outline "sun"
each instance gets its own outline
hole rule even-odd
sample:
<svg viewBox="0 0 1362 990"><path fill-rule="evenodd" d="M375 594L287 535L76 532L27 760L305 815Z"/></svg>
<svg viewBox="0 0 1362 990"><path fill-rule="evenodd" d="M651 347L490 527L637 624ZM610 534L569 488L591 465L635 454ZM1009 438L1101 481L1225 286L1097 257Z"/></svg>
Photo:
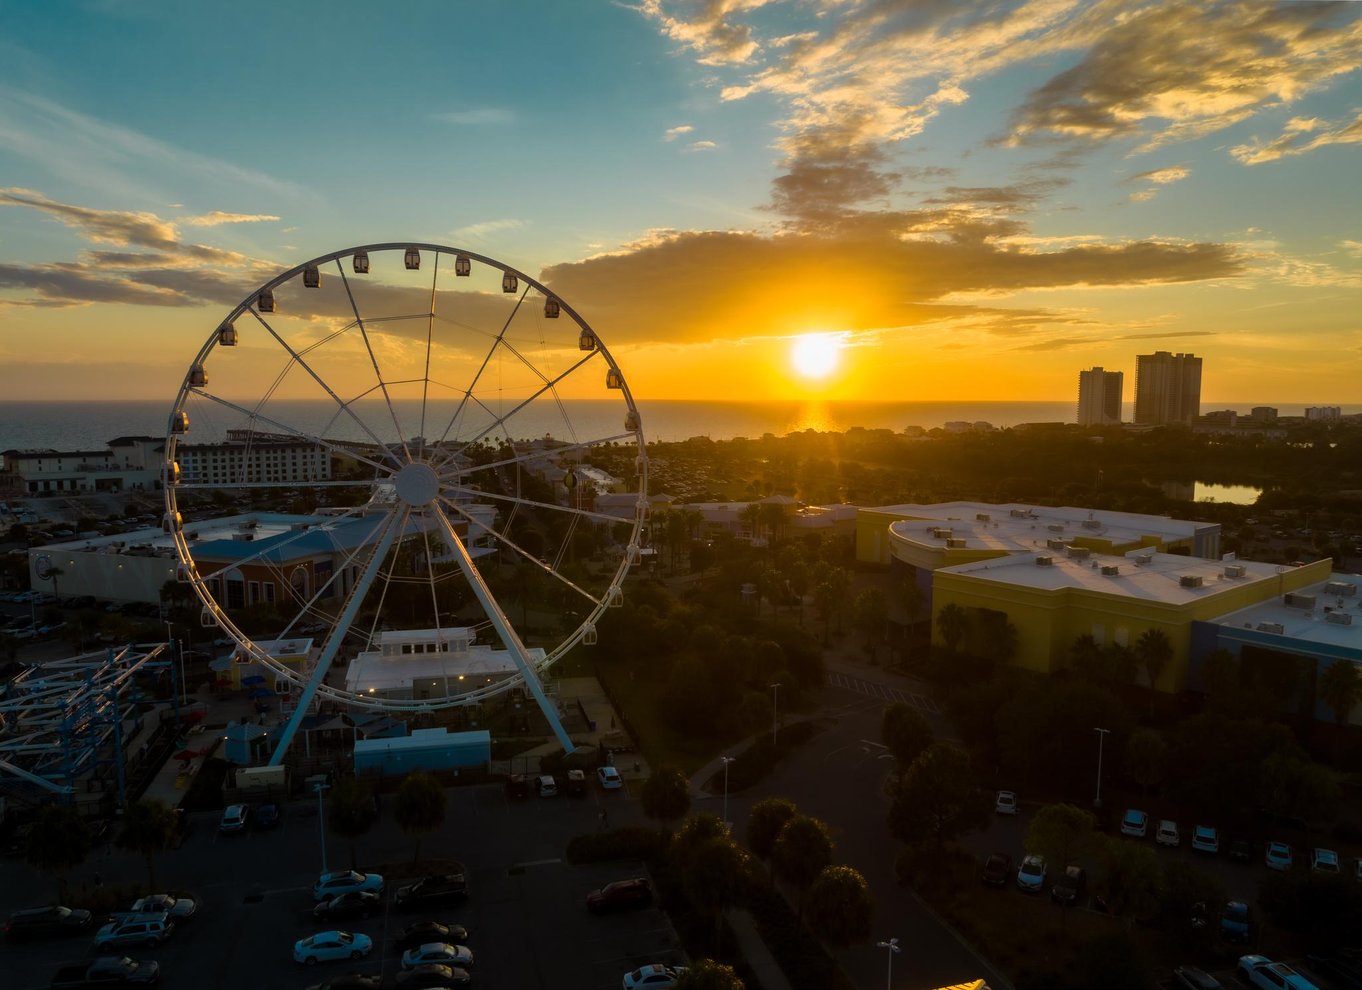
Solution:
<svg viewBox="0 0 1362 990"><path fill-rule="evenodd" d="M841 355L841 343L838 335L825 333L809 333L794 339L791 346L790 359L796 371L806 379L825 379L836 371L840 363Z"/></svg>

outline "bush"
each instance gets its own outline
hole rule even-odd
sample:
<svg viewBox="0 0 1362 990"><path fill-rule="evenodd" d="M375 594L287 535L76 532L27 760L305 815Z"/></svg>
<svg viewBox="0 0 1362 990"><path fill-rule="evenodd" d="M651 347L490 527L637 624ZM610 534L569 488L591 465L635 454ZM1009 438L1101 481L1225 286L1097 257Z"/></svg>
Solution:
<svg viewBox="0 0 1362 990"><path fill-rule="evenodd" d="M782 896L771 885L755 885L749 896L749 906L758 930L774 958L779 962L793 990L852 990L847 978L817 939L811 937Z"/></svg>
<svg viewBox="0 0 1362 990"><path fill-rule="evenodd" d="M579 835L569 841L566 852L567 861L574 863L586 863L625 859L643 860L652 863L664 854L670 842L670 833L662 830L644 827L629 827L599 833Z"/></svg>
<svg viewBox="0 0 1362 990"><path fill-rule="evenodd" d="M773 772L782 759L823 731L825 726L822 722L810 720L794 723L781 729L774 744L767 734L759 737L736 757L728 767L728 789L730 793L739 792L760 782ZM724 786L724 772L722 768L705 782L704 789L711 793L721 793Z"/></svg>

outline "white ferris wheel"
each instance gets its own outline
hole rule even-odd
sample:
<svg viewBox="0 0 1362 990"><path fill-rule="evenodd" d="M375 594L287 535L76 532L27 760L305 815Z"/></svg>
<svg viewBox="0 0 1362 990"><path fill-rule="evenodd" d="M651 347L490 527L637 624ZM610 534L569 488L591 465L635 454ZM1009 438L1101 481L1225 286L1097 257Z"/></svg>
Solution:
<svg viewBox="0 0 1362 990"><path fill-rule="evenodd" d="M577 645L593 643L602 612L620 602L622 580L638 558L647 512L647 458L640 416L623 374L599 336L567 302L521 271L473 252L432 243L369 244L323 255L269 279L226 315L190 362L171 412L165 449L166 529L174 541L179 576L201 599L204 625L219 627L236 642L239 656L268 670L291 696L295 712L271 762L279 762L304 711L319 698L380 711L418 711L476 703L519 686L531 691L567 749L572 747L539 686L539 674ZM281 658L277 643L310 636L317 646L306 664Z"/></svg>

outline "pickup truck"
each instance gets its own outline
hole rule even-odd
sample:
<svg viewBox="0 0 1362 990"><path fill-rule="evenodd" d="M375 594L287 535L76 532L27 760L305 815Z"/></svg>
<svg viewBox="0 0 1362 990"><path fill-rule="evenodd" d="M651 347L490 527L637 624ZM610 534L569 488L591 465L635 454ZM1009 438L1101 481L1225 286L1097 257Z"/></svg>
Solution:
<svg viewBox="0 0 1362 990"><path fill-rule="evenodd" d="M65 966L58 971L49 983L50 990L84 990L88 988L118 986L149 986L158 982L160 973L158 963L154 961L139 962L126 957L106 956L99 957L88 963L81 963Z"/></svg>

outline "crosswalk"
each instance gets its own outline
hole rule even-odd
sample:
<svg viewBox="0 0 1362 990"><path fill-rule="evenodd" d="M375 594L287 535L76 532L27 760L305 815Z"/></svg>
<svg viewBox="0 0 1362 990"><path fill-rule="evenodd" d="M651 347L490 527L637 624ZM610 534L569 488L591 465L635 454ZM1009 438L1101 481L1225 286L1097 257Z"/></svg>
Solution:
<svg viewBox="0 0 1362 990"><path fill-rule="evenodd" d="M835 671L828 671L826 680L830 686L850 691L887 702L903 702L911 705L925 714L934 715L942 715L942 710L934 700L918 693L865 680Z"/></svg>

